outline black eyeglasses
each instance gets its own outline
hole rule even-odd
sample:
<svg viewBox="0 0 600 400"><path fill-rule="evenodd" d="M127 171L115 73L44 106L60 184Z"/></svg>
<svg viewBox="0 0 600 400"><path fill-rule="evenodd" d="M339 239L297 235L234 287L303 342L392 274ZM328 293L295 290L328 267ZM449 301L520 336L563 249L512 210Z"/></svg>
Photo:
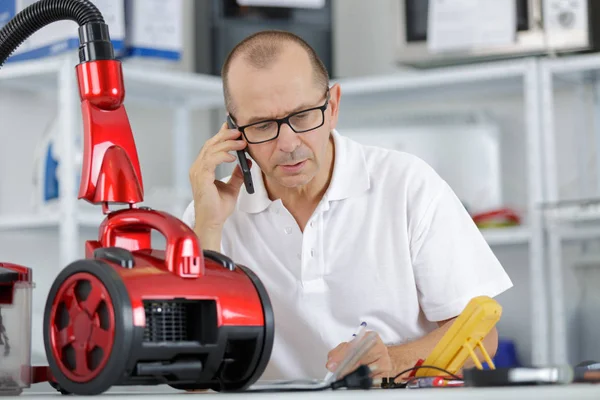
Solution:
<svg viewBox="0 0 600 400"><path fill-rule="evenodd" d="M325 103L321 106L298 111L280 119L273 119L265 120L242 126L238 126L237 129L242 132L247 142L251 144L257 144L267 142L276 139L279 135L281 124L288 124L293 131L297 133L301 133L317 129L323 125L325 119L324 114L330 99L330 92L327 90Z"/></svg>

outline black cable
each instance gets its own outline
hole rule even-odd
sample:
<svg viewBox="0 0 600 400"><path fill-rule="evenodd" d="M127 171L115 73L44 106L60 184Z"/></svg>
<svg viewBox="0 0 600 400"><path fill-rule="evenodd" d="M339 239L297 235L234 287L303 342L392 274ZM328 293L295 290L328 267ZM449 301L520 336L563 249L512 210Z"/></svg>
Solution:
<svg viewBox="0 0 600 400"><path fill-rule="evenodd" d="M11 19L0 31L0 67L21 44L30 36L47 25L57 21L68 20L74 21L79 25L80 47L79 52L81 61L88 61L92 59L107 59L114 58L112 46L108 33L108 29L101 13L95 5L89 0L41 0L25 8Z"/></svg>
<svg viewBox="0 0 600 400"><path fill-rule="evenodd" d="M361 365L357 369L329 385L316 385L313 387L309 386L302 388L286 387L286 384L294 385L294 381L287 382L279 386L276 384L272 387L252 389L248 390L248 392L290 392L313 391L335 390L344 388L347 389L361 389L366 390L372 388L373 380L371 376L370 377L371 372L369 367L365 365Z"/></svg>
<svg viewBox="0 0 600 400"><path fill-rule="evenodd" d="M458 380L463 380L462 378L442 368L434 366L422 365L418 365L420 366L415 366L402 371L393 377L387 378L383 378L382 381L381 387L385 389L394 388L402 388L406 387L408 383L415 379L412 378L405 382L397 383L394 381L406 373L418 370L419 369L433 369L442 372L447 375L451 378Z"/></svg>
<svg viewBox="0 0 600 400"><path fill-rule="evenodd" d="M461 380L463 378L461 378L454 374L449 372L446 370L442 368L434 366L420 365L418 366L412 367L405 370L399 373L391 379L394 380L396 379L405 373L415 371L419 369L432 369L437 370L446 374L455 379Z"/></svg>

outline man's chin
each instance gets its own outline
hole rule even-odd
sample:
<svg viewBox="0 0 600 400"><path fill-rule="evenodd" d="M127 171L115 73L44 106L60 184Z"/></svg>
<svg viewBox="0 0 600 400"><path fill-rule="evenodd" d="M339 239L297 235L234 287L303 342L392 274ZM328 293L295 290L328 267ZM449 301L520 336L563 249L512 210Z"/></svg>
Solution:
<svg viewBox="0 0 600 400"><path fill-rule="evenodd" d="M294 188L303 186L308 184L312 180L313 176L309 176L305 174L297 174L299 175L287 176L278 176L277 180L280 185L287 188Z"/></svg>

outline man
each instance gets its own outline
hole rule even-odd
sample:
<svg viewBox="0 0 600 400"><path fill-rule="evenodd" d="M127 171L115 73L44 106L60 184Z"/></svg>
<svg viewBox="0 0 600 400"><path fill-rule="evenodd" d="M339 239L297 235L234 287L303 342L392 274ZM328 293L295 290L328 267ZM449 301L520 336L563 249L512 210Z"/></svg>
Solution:
<svg viewBox="0 0 600 400"><path fill-rule="evenodd" d="M377 335L377 343L360 362L370 366L376 381L412 366L419 359L427 356L472 297L481 295L496 296L513 285L455 194L430 167L412 154L360 145L335 130L340 110L341 87L337 84L330 87L327 71L310 46L291 33L267 31L250 36L233 49L221 70L227 111L238 128L229 130L225 122L218 133L206 142L189 172L194 199L182 219L195 229L203 248L219 251L254 270L268 290L275 312L276 332L273 354L263 379L321 378L339 362L347 350L346 342L362 321ZM215 181L215 169L220 163L237 161L233 151L244 149L250 154L255 193L247 194L238 165L229 179ZM492 356L498 343L495 330L483 342Z"/></svg>

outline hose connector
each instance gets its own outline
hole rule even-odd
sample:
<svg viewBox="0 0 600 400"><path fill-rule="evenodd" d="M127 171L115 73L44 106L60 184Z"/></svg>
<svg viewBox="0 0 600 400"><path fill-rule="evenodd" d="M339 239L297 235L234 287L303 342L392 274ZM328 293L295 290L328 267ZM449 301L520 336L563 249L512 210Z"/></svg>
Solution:
<svg viewBox="0 0 600 400"><path fill-rule="evenodd" d="M114 59L114 51L112 43L110 39L108 25L100 22L90 22L78 27L80 44L79 49L79 58L80 62L84 62L102 60L110 60Z"/></svg>

